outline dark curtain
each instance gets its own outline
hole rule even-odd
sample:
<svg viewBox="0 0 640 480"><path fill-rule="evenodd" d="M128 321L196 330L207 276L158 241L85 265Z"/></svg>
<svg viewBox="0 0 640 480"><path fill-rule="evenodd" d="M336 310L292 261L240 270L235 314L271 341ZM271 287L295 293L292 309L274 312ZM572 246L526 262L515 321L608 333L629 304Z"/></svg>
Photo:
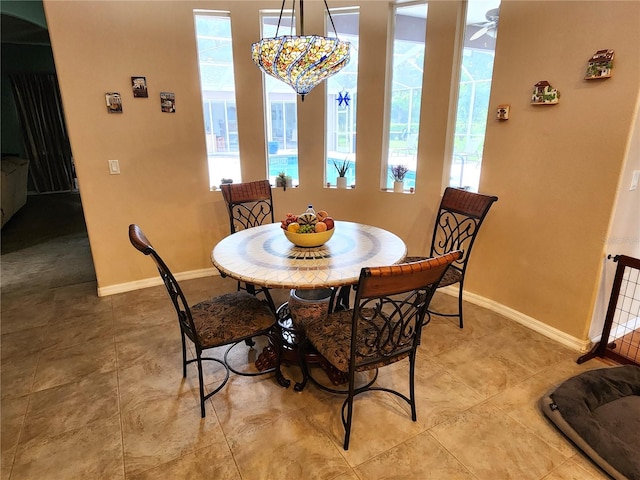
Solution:
<svg viewBox="0 0 640 480"><path fill-rule="evenodd" d="M68 191L74 190L74 177L72 157L56 74L28 74L10 75L15 100L20 121L26 155L30 162L29 173L32 186L38 193Z"/></svg>

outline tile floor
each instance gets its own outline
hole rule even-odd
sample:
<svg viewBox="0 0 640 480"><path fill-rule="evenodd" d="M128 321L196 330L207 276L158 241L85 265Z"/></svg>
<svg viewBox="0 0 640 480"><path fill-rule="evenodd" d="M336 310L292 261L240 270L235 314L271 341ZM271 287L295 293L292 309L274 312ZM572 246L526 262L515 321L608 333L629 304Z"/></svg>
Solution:
<svg viewBox="0 0 640 480"><path fill-rule="evenodd" d="M188 379L182 379L180 343L176 319L164 287L155 287L98 299L86 235L72 234L2 255L1 406L1 479L243 479L364 479L585 480L609 478L550 425L538 410L536 402L551 386L583 370L608 366L597 358L579 366L574 362L579 354L522 326L482 308L467 303L464 330L451 321L435 318L425 329L417 363L418 422L411 422L407 405L382 392L357 398L350 450L342 450L341 398L310 385L301 394L278 386L272 375L257 377L232 376L226 387L207 402L207 418L200 419L196 367L190 365ZM182 282L186 294L191 303L236 287L233 281L216 277ZM379 383L399 387L407 386L406 363L402 362L380 370ZM243 345L233 354L234 362L250 365L257 352ZM219 378L220 370L212 366L206 373L208 384ZM296 366L288 366L284 374L294 380L300 377ZM452 304L452 298L438 293L433 304ZM277 291L276 298L285 299L289 292Z"/></svg>

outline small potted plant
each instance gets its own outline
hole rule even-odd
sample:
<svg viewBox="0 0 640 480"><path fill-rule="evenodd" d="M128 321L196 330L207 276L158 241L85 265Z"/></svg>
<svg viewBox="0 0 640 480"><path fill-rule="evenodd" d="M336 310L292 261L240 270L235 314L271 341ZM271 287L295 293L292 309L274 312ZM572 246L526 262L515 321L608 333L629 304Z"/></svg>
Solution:
<svg viewBox="0 0 640 480"><path fill-rule="evenodd" d="M404 190L404 179L409 170L407 166L403 164L393 165L390 169L391 173L391 177L394 181L393 191L397 193L402 193Z"/></svg>
<svg viewBox="0 0 640 480"><path fill-rule="evenodd" d="M337 188L343 189L347 189L347 183L346 174L349 168L349 161L345 158L341 165L338 165L334 159L333 163L338 173L338 176L336 180Z"/></svg>
<svg viewBox="0 0 640 480"><path fill-rule="evenodd" d="M276 178L276 187L282 187L285 191L287 187L291 187L292 185L292 180L291 176L286 175L286 172L282 171L281 171Z"/></svg>

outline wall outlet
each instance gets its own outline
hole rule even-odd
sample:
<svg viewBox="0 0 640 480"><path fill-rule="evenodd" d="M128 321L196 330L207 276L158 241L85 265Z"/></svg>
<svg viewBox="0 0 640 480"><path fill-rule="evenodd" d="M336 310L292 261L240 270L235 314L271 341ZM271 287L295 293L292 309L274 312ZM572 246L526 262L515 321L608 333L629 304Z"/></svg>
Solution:
<svg viewBox="0 0 640 480"><path fill-rule="evenodd" d="M110 174L114 175L115 174L120 174L119 161L117 160L108 160L109 170Z"/></svg>

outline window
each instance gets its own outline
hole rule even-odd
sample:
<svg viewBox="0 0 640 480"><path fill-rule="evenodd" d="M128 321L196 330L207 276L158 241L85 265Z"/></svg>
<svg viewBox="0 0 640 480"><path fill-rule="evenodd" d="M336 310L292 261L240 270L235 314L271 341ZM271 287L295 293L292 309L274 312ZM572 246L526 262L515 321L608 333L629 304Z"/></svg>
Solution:
<svg viewBox="0 0 640 480"><path fill-rule="evenodd" d="M499 0L469 0L467 7L465 38L462 56L454 138L449 185L478 192L485 133L488 116L489 101L495 52L495 41L498 26Z"/></svg>
<svg viewBox="0 0 640 480"><path fill-rule="evenodd" d="M390 170L393 166L404 165L409 169L404 181L404 189L415 188L415 182L417 155L417 143L419 128L425 46L427 10L427 3L404 3L394 6L394 28L392 68L389 97L390 101L388 117L387 161L384 169L382 187L390 190L393 186L393 179L390 174Z"/></svg>
<svg viewBox="0 0 640 480"><path fill-rule="evenodd" d="M282 172L291 177L293 185L299 185L297 134L297 95L293 89L283 82L263 73L265 104L265 119L268 159L268 176L272 185L276 185L276 177ZM275 37L278 25L279 11L275 14L266 13L262 15L262 38ZM295 26L292 26L292 19L291 12L284 11L280 23L280 29L277 33L278 36L295 34Z"/></svg>
<svg viewBox="0 0 640 480"><path fill-rule="evenodd" d="M235 91L230 18L228 12L210 12L196 11L195 24L203 107L210 187L214 188L228 178L236 183L241 181L241 171L238 144Z"/></svg>
<svg viewBox="0 0 640 480"><path fill-rule="evenodd" d="M342 166L347 160L349 168L346 175L348 185L355 185L357 86L358 74L359 10L349 9L332 12L331 17L335 26L335 33L327 14L327 36L337 36L342 40L350 41L350 60L347 66L326 81L326 147L325 182L335 186L338 173L334 165Z"/></svg>

